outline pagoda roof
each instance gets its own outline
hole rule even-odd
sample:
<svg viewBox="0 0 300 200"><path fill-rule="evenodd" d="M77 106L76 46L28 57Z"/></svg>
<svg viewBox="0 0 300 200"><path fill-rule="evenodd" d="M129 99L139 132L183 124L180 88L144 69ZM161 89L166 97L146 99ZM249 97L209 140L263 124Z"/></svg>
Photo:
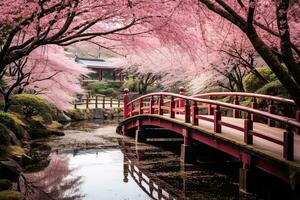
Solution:
<svg viewBox="0 0 300 200"><path fill-rule="evenodd" d="M95 68L104 68L111 69L115 68L112 64L102 59L87 58L83 58L76 56L75 59L75 61L88 67Z"/></svg>

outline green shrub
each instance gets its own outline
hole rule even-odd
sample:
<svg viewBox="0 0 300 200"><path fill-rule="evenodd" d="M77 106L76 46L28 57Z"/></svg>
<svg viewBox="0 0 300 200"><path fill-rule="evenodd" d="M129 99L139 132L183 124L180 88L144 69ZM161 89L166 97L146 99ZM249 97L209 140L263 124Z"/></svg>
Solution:
<svg viewBox="0 0 300 200"><path fill-rule="evenodd" d="M9 131L4 125L0 123L0 145L2 145L6 146L10 144L10 138Z"/></svg>
<svg viewBox="0 0 300 200"><path fill-rule="evenodd" d="M246 92L254 92L260 88L264 86L265 83L258 77L252 73L250 73L244 77L243 82L245 88L244 88ZM276 77L276 76L271 70L269 67L266 66L264 67L257 68L257 70L267 81L271 82L277 80Z"/></svg>
<svg viewBox="0 0 300 200"><path fill-rule="evenodd" d="M130 92L136 92L137 90L137 81L135 79L131 78L129 78L123 85L124 88L128 88Z"/></svg>
<svg viewBox="0 0 300 200"><path fill-rule="evenodd" d="M265 85L256 91L256 93L270 95L275 96L279 96L287 98L291 98L290 97L287 91L283 86L279 80L275 80Z"/></svg>
<svg viewBox="0 0 300 200"><path fill-rule="evenodd" d="M12 97L12 103L13 105L17 105L19 107L21 114L23 114L25 118L30 118L36 115L41 115L45 121L52 121L51 114L51 108L48 102L45 100L35 95L29 94L17 94Z"/></svg>
<svg viewBox="0 0 300 200"><path fill-rule="evenodd" d="M2 124L6 126L6 128L12 131L17 137L17 138L21 140L24 136L24 132L25 132L23 128L16 122L16 117L9 113L7 113L0 111L0 120Z"/></svg>
<svg viewBox="0 0 300 200"><path fill-rule="evenodd" d="M121 83L119 82L92 82L87 85L87 89L93 94L102 94L108 96L115 97L119 96L122 89L121 88Z"/></svg>

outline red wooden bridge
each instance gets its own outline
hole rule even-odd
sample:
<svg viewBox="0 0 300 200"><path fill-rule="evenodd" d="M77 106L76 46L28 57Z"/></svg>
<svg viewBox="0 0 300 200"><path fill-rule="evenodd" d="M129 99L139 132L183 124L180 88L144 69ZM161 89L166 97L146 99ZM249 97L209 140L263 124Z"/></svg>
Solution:
<svg viewBox="0 0 300 200"><path fill-rule="evenodd" d="M241 190L248 190L251 181L250 172L252 168L258 168L277 177L291 185L295 198L299 198L300 170L300 135L298 135L300 128L300 111L297 111L293 100L272 96L248 93L213 93L201 94L193 96L185 96L182 88L180 94L160 92L148 94L140 97L129 102L128 93L129 91L125 89L124 98L124 120L120 122L118 129L124 136L134 131L137 142L145 142L148 136L144 130L149 127L157 127L166 129L184 138L184 142L181 147L181 160L184 162L191 161L193 156L198 153L193 151L193 143L198 142L209 146L241 160L243 166L240 170L240 186ZM289 109L288 113L294 116L289 116L285 114L284 109ZM224 98L226 101L233 100L230 103L224 102Z"/></svg>

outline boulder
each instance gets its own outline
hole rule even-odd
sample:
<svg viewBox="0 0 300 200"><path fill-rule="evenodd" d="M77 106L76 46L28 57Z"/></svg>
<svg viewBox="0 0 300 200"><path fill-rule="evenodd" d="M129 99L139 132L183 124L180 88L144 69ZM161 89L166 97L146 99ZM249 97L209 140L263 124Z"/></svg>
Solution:
<svg viewBox="0 0 300 200"><path fill-rule="evenodd" d="M4 160L0 161L0 178L4 179L8 179L12 181L17 181L19 178L19 176L22 171L22 167L15 161L11 159L6 159L8 160Z"/></svg>
<svg viewBox="0 0 300 200"><path fill-rule="evenodd" d="M11 188L12 186L12 182L10 180L6 179L0 179L0 191L3 190L7 190Z"/></svg>
<svg viewBox="0 0 300 200"><path fill-rule="evenodd" d="M51 136L63 136L65 135L64 132L60 131L49 130L45 129L36 129L38 128L29 130L29 132L31 139L36 139L47 138Z"/></svg>
<svg viewBox="0 0 300 200"><path fill-rule="evenodd" d="M21 200L23 199L23 195L19 192L11 190L3 190L5 191L0 191L0 200Z"/></svg>
<svg viewBox="0 0 300 200"><path fill-rule="evenodd" d="M21 142L20 141L12 131L10 131L8 132L10 137L11 143L13 145L21 145Z"/></svg>
<svg viewBox="0 0 300 200"><path fill-rule="evenodd" d="M58 111L56 116L56 120L59 122L70 122L71 120L72 119L68 116L62 111Z"/></svg>

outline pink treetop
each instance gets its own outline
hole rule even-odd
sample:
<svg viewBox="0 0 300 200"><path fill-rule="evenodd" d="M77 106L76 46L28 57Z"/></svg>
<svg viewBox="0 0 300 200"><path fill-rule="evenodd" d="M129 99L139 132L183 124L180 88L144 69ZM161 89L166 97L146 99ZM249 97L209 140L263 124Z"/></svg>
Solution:
<svg viewBox="0 0 300 200"><path fill-rule="evenodd" d="M75 62L74 59L66 57L64 50L60 46L49 45L45 47L40 47L31 53L23 70L25 74L26 72L31 74L22 82L26 83L24 88L26 91L30 91L41 96L45 98L55 105L61 109L66 109L70 102L74 100L75 94L84 92L80 85L80 80L83 75L87 74L89 70L81 65ZM11 79L6 81L10 83L14 83L16 77L7 77Z"/></svg>

